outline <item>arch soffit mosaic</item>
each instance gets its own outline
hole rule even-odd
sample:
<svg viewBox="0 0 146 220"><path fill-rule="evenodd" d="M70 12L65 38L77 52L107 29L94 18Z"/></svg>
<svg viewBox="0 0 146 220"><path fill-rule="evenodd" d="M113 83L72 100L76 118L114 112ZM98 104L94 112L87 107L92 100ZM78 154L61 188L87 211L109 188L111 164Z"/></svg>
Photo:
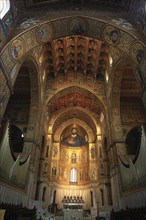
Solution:
<svg viewBox="0 0 146 220"><path fill-rule="evenodd" d="M50 122L48 123L50 124L52 129L50 130L49 128L49 132L52 133L54 128L56 131L55 127L59 127L57 126L59 125L63 123L61 122L64 121L64 118L64 116L66 120L69 120L71 117L69 113L70 113L74 112L78 114L74 117L75 119L75 120L80 118L83 121L86 117L86 123L91 127L95 134L96 132L97 134L97 125L98 125L94 116L92 116L91 112L89 110L81 108L82 107L75 107L73 111L72 111L72 107L69 108L64 110L64 109L59 112L55 117L52 117ZM80 115L80 116L77 115L81 114ZM58 125L56 126L56 123ZM63 120L62 120L62 117L63 119Z"/></svg>
<svg viewBox="0 0 146 220"><path fill-rule="evenodd" d="M39 69L39 68L38 64L36 60L33 56L29 55L24 55L24 57L18 62L16 64L9 75L9 76L11 79L11 85L14 86L14 84L20 69L23 65L26 65L29 69L32 68L38 75ZM37 75L38 79L39 81L39 78ZM33 74L34 76L34 73Z"/></svg>
<svg viewBox="0 0 146 220"><path fill-rule="evenodd" d="M52 102L52 99L53 101L56 97L56 99L62 96L63 95L79 91L86 95L87 97L92 96L95 101L95 98L100 107L103 112L104 112L104 108L106 108L106 100L104 98L105 95L104 86L101 84L99 89L98 92L95 92L93 88L86 87L84 84L80 85L78 83L74 84L76 83L71 84L69 83L65 83L67 84L62 87L58 88L53 92L52 90L51 94L48 95L46 99L46 104L48 104Z"/></svg>
<svg viewBox="0 0 146 220"><path fill-rule="evenodd" d="M72 34L73 24L77 22L77 23L81 23L82 28L82 32L81 34L101 40L120 49L122 52L130 57L135 65L140 67L144 75L144 71L146 68L146 62L144 65L143 59L146 53L146 49L143 38L138 36L138 37L134 34L133 27L128 26L128 23L125 29L116 23L110 22L108 20L108 25L106 19L91 18L82 16L77 16L73 17L69 17L61 18L53 20L46 22L41 21L40 23L35 26L30 28L31 29L24 30L12 39L2 50L1 55L2 65L8 75L17 63L18 61L20 62L24 55L31 51L32 49L41 44L49 41L53 39ZM45 36L42 36L44 30L45 34L46 32ZM142 54L138 54L139 51L142 51ZM115 33L114 37L112 37L112 33ZM60 31L54 31L58 29Z"/></svg>
<svg viewBox="0 0 146 220"><path fill-rule="evenodd" d="M28 68L29 76L30 80L31 94L31 98L29 118L29 122L27 136L32 137L33 139L35 132L35 124L36 118L38 114L38 108L40 96L39 95L39 83L38 70L38 66L35 60L32 56L26 56L28 57L24 57L21 63L21 65L18 64L17 69L18 75L20 70L23 66ZM16 79L18 77L15 77L15 81ZM15 82L14 80L13 85Z"/></svg>
<svg viewBox="0 0 146 220"><path fill-rule="evenodd" d="M95 140L95 136L93 131L86 122L83 121L79 119L75 119L75 123L79 125L84 128L84 131L85 129L88 135L89 141L91 143L93 143ZM61 134L65 128L74 123L73 122L73 121L74 120L70 119L66 121L59 126L54 135L54 139L56 142L60 142L60 138Z"/></svg>
<svg viewBox="0 0 146 220"><path fill-rule="evenodd" d="M123 73L123 69L127 64L130 65L131 68L135 76L135 79L137 82L139 84L139 80L138 82L136 75L137 76L135 72L136 71L131 64L130 60L126 60L123 58L122 58L116 62L114 67L113 74L113 83L112 97L112 109L111 113L112 121L115 126L115 131L120 134L120 129L121 124L120 115L120 104L121 84L122 77ZM121 139L123 138L123 134L121 131ZM140 85L139 85L139 89L140 89Z"/></svg>
<svg viewBox="0 0 146 220"><path fill-rule="evenodd" d="M31 98L33 98L33 105L38 105L38 100L40 99L39 94L39 76L38 78L39 67L35 59L31 56L25 56L22 61L20 65L18 63L18 67L16 68L17 74L13 73L17 76L22 66L26 66L28 68L30 80L31 90L32 93ZM15 82L14 80L13 84L13 86ZM16 77L15 78L16 80Z"/></svg>
<svg viewBox="0 0 146 220"><path fill-rule="evenodd" d="M112 84L113 89L111 94L112 100L111 106L112 106L111 116L112 122L113 131L115 132L111 133L114 135L113 140L118 143L123 142L123 137L124 139L123 133L123 129L121 123L120 105L121 83L123 72L124 67L128 64L129 66L130 64L132 71L133 69L133 73L135 73L135 70L131 64L130 60L126 60L123 58L122 58L116 62L113 71L113 86ZM127 164L129 163L129 159L128 159L126 150L125 145L124 143L117 147L117 153L119 157L123 164ZM136 81L136 78L135 79Z"/></svg>
<svg viewBox="0 0 146 220"><path fill-rule="evenodd" d="M67 85L66 88L59 88L61 89L54 94L53 93L51 97L47 102L50 106L52 102L53 104L54 100L55 100L59 98L65 94L69 94L71 93L80 91L80 92L88 97L92 97L93 101L94 99L95 101L98 105L100 108L100 109L103 113L104 115L105 113L106 103L105 99L104 99L100 96L97 97L92 91L88 90L87 89L83 87L78 85L79 86L73 86Z"/></svg>
<svg viewBox="0 0 146 220"><path fill-rule="evenodd" d="M71 112L73 110L75 114L76 113L79 112L80 114L87 115L89 118L93 123L95 127L98 125L98 122L95 114L92 114L90 110L85 108L83 108L79 106L74 107L74 110L73 108L72 110L72 106L61 110L55 115L53 115L53 118L52 116L49 122L49 124L53 125L59 118L67 114L67 112Z"/></svg>
<svg viewBox="0 0 146 220"><path fill-rule="evenodd" d="M124 65L128 63L124 58L122 58L116 62L113 71L113 83L112 88L113 88L111 92L112 100L111 107L112 105L111 117L112 121L112 125L115 132L114 131L114 135L113 139L116 140L123 140L123 133L121 128L120 111L120 92L121 84L122 74L122 70L123 69ZM121 66L123 68L121 70Z"/></svg>
<svg viewBox="0 0 146 220"><path fill-rule="evenodd" d="M115 46L127 55L131 57L135 65L139 65L143 71L146 67L146 64L144 64L143 59L146 54L146 49L143 37L138 34L135 28L128 22L124 23L125 20L123 18L123 23L115 19L105 18L93 18L81 16L76 16L72 17L68 16L69 17L63 17L56 19L51 19L47 21L40 20L38 24L28 29L25 28L16 36L4 47L1 53L1 58L3 66L6 72L9 74L14 67L16 63L22 59L24 55L40 44L48 42L53 39L69 35L79 34L87 36L101 40L106 43Z"/></svg>
<svg viewBox="0 0 146 220"><path fill-rule="evenodd" d="M113 109L114 110L113 115L118 113L118 111L120 115L120 98L121 88L120 90L122 77L123 72L123 68L128 64L131 68L135 76L135 80L139 83L137 80L135 70L132 65L130 61L131 60L125 60L125 58L122 58L118 60L115 64L113 71L113 79L112 83L113 81L112 88L113 86L112 95L112 99L113 107L116 107L117 111ZM140 84L139 87L140 89Z"/></svg>

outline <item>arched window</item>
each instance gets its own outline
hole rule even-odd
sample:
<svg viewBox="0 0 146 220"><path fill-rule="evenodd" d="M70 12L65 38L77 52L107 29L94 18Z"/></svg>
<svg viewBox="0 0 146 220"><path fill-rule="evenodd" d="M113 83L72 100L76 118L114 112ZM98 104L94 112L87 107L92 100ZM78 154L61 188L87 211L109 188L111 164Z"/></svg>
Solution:
<svg viewBox="0 0 146 220"><path fill-rule="evenodd" d="M10 8L10 0L0 0L0 19L2 19L9 10Z"/></svg>
<svg viewBox="0 0 146 220"><path fill-rule="evenodd" d="M77 183L77 170L74 168L72 168L70 172L70 183Z"/></svg>

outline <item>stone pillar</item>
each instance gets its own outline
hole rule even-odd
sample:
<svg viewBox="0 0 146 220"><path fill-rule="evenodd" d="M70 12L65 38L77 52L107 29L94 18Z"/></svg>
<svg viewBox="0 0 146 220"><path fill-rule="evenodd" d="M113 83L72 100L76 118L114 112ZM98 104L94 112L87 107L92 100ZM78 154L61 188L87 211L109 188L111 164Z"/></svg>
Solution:
<svg viewBox="0 0 146 220"><path fill-rule="evenodd" d="M108 207L110 205L112 205L112 199L111 188L111 184L109 182L105 184L105 190L107 199L107 203Z"/></svg>
<svg viewBox="0 0 146 220"><path fill-rule="evenodd" d="M107 185L106 187L107 183L105 183L104 186L104 206L108 206L108 196Z"/></svg>
<svg viewBox="0 0 146 220"><path fill-rule="evenodd" d="M145 108L146 110L146 88L145 88L142 94L142 100Z"/></svg>
<svg viewBox="0 0 146 220"><path fill-rule="evenodd" d="M95 185L92 192L93 192L93 208L96 209L97 207L97 191Z"/></svg>
<svg viewBox="0 0 146 220"><path fill-rule="evenodd" d="M7 85L5 85L5 86L0 94L0 124L2 120L7 106L8 104L9 99L11 94L10 95L10 91Z"/></svg>
<svg viewBox="0 0 146 220"><path fill-rule="evenodd" d="M37 180L39 168L38 165L39 167L40 152L36 144L32 143L28 141L25 141L25 146L24 150L22 154L23 160L29 156L27 155L31 155L29 166L28 174L28 178L27 193L27 202L26 206L29 206L30 202L31 204L31 200L34 200L37 188Z"/></svg>
<svg viewBox="0 0 146 220"><path fill-rule="evenodd" d="M113 202L113 206L114 210L119 210L121 208L120 201L120 196L119 181L119 175L117 169L115 169L114 171L113 169L111 180L112 196Z"/></svg>
<svg viewBox="0 0 146 220"><path fill-rule="evenodd" d="M114 210L119 210L120 208L120 181L119 172L118 159L117 148L116 144L113 144L111 148L111 157L112 163L110 168L111 170L110 169L111 182L111 186L112 198L113 206Z"/></svg>

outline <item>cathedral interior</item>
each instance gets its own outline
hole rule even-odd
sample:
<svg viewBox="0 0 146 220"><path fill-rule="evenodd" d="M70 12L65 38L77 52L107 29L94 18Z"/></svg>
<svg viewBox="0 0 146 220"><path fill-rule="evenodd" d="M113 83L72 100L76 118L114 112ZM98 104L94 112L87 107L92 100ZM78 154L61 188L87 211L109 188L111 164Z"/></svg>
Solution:
<svg viewBox="0 0 146 220"><path fill-rule="evenodd" d="M0 0L0 220L47 220L51 219L60 220L91 220L95 219L116 220L141 220L146 219L146 90L146 0L140 0L18 0Z"/></svg>

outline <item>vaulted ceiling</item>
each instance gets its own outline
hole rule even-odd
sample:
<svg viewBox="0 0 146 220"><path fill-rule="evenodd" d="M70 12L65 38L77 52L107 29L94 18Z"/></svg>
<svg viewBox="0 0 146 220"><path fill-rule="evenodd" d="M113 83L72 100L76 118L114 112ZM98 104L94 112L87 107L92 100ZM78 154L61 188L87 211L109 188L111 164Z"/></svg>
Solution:
<svg viewBox="0 0 146 220"><path fill-rule="evenodd" d="M108 45L98 40L93 39L91 38L78 35L74 36L69 36L57 39L50 42L45 45L43 50L44 52L44 60L46 71L48 78L54 78L61 75L67 75L71 73L82 74L85 76L88 75L92 76L95 79L99 80L103 80L104 78L105 69L108 61L108 57L109 49Z"/></svg>
<svg viewBox="0 0 146 220"><path fill-rule="evenodd" d="M70 87L68 92L59 93L56 97L54 92L53 83L57 85L59 76L63 82L61 85L63 90L63 85L67 82L69 87L71 77L75 83L77 78L81 78L78 81L80 85L87 81L87 77L92 78L92 85L98 82L102 84L104 89L103 95L106 100L106 88L111 85L106 83L106 74L114 74L109 72L110 66L110 61L112 46L104 42L104 37L98 39L103 39L103 41L89 37L92 35L85 36L83 31L80 29L83 27L74 26L79 29L72 32L69 31L67 36L59 38L55 38L47 43L42 44L42 62L41 71L46 73L46 91L45 98L51 90L52 99L47 104L47 112L50 118L54 117L62 111L62 114L59 120L57 119L55 126L58 127L64 120L74 118L86 121L96 130L90 117L92 115L94 116L96 123L99 123L100 116L103 110L96 99L90 94L82 90L73 91ZM49 0L25 0L25 9L21 17L25 17L28 12L29 17L39 18L42 11L43 13L39 21L34 21L34 25L38 22L45 17L45 12L50 10L59 11L69 9L69 10L78 11L86 9L93 11L102 9L114 12L126 13L130 10L133 12L140 4L136 1L129 1L121 0L120 2L116 0ZM130 99L139 100L140 91L132 70L129 64L122 69L122 74L121 93L120 95L121 101ZM15 90L15 101L24 100L25 98L25 94L27 94L29 101L30 97L30 90L26 93L26 87L30 88L28 75L24 66L19 73L16 81ZM19 90L21 91L21 97L16 96ZM84 90L88 90L85 84ZM50 87L48 90L47 86Z"/></svg>

